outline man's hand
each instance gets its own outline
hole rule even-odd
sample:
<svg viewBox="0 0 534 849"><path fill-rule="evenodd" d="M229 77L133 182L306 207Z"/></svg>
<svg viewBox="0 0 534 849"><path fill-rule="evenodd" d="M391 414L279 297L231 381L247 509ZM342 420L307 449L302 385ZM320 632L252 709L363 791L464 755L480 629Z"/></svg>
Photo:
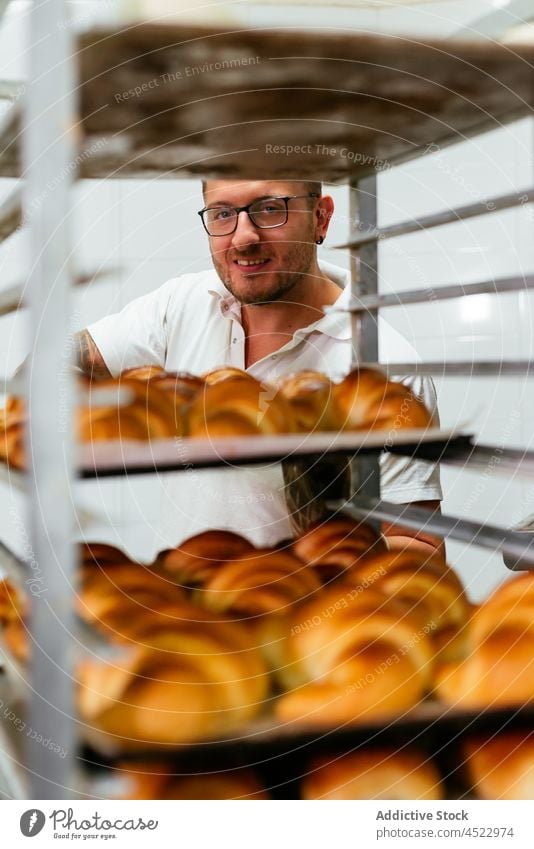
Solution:
<svg viewBox="0 0 534 849"><path fill-rule="evenodd" d="M102 379L112 377L99 350L87 329L84 329L75 335L75 363L85 374L94 379Z"/></svg>
<svg viewBox="0 0 534 849"><path fill-rule="evenodd" d="M445 560L446 556L445 545L444 541L427 533L406 528L402 526L384 522L382 525L382 532L386 538L387 543L389 548L397 550L412 549L416 549L431 554L436 554ZM440 501L419 501L405 506L419 507L434 512L440 512Z"/></svg>

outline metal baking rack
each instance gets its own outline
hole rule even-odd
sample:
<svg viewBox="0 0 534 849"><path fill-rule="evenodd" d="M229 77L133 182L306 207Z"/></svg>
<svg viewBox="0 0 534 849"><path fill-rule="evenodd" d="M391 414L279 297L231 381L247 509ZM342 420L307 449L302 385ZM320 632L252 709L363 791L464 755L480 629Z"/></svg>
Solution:
<svg viewBox="0 0 534 849"><path fill-rule="evenodd" d="M78 448L78 469L82 478L87 478L181 471L193 468L208 468L258 464L311 457L319 457L331 454L355 455L368 454L376 455L385 450L404 452L411 456L431 458L450 455L457 457L459 452L468 453L473 449L470 437L456 431L430 428L426 430L396 431L392 437L379 431L364 433L330 432L305 434L299 433L283 435L204 438L179 437L166 440L153 440L149 442L116 440L82 445Z"/></svg>
<svg viewBox="0 0 534 849"><path fill-rule="evenodd" d="M376 172L385 161L393 165L427 153L433 144L443 147L522 116L534 107L533 50L482 43L440 41L416 43L410 38L373 36L321 29L221 31L202 27L139 25L122 29L97 29L75 36L69 28L55 25L66 18L66 0L51 0L46 4L34 4L31 11L32 68L26 92L0 120L0 176L23 177L22 210L34 211L27 217L33 270L27 288L35 338L35 366L28 380L31 437L34 448L31 474L27 475L34 555L48 581L47 603L36 605L31 626L34 644L29 721L68 750L66 759L52 758L38 745L28 745L25 763L32 798L69 798L76 773L77 729L73 714L72 656L66 635L72 628L73 551L71 485L76 473L69 437L58 425L58 410L68 417L74 394L68 379L59 387L63 346L69 327L70 243L67 225L75 162L76 176L106 178L160 176L318 179L350 182L353 260L352 305L359 309L360 298L369 298L364 311L353 312L354 362L378 362L376 313L384 303L377 295L377 240L489 212L486 205L474 205L378 231L376 215ZM403 373L490 374L530 374L530 363L402 364ZM7 238L24 218L16 194L0 211L0 233ZM180 69L227 61L233 56L248 60L219 73L179 74ZM63 176L43 207L38 200L58 173ZM479 446L467 446L469 465L476 469ZM525 200L510 197L498 199L498 208L509 208ZM379 497L378 475L374 475L367 499ZM50 68L49 53L53 44L57 61ZM365 516L376 510L376 502L367 502ZM437 528L425 515L425 530ZM142 97L127 94L140 85ZM242 149L235 149L237 127ZM376 471L376 457L365 460ZM517 280L506 291L523 287Z"/></svg>
<svg viewBox="0 0 534 849"><path fill-rule="evenodd" d="M299 723L281 724L273 720L258 720L227 739L209 740L170 749L161 747L132 752L114 752L97 738L87 742L79 755L79 763L85 775L85 791L98 795L102 776L106 777L107 792L116 784L120 789L120 779L130 762L136 771L159 772L163 761L178 775L218 771L223 763L225 769L252 768L275 799L300 799L300 783L313 761L326 752L334 756L357 751L364 747L387 747L402 752L409 742L436 763L446 788L447 798L464 798L472 792L462 771L460 752L464 740L476 735L492 736L501 731L513 732L530 731L534 720L534 712L531 707L474 709L463 709L448 707L436 702L426 702L389 721L380 720L337 726L309 726Z"/></svg>

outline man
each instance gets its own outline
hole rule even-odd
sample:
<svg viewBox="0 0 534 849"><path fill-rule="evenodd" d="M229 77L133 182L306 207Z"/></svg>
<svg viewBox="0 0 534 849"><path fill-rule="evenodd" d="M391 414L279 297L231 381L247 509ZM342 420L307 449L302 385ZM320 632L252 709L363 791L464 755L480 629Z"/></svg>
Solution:
<svg viewBox="0 0 534 849"><path fill-rule="evenodd" d="M282 375L309 367L339 378L349 371L351 363L351 323L347 313L324 313L324 306L346 302L350 294L345 271L317 260L317 246L324 241L334 209L332 197L322 196L320 182L210 180L203 187L205 206L199 213L208 236L214 270L172 279L157 290L132 302L121 312L98 321L79 334L78 366L94 376L117 375L126 368L154 363L172 371L188 371L199 374L225 364L247 369L257 378L270 384ZM164 491L162 525L158 530L157 549L176 544L189 535L209 527L225 527L241 532L260 545L272 544L291 535L280 464L262 467L187 472L160 479ZM429 464L387 456L382 463L382 497L401 503L420 503L432 510L438 509L441 496L438 471ZM385 528L391 546L410 545L430 551L442 547L438 539L389 526ZM430 405L435 406L435 395L430 381L413 381L414 390ZM391 349L406 351L407 342L384 322L381 330L388 335Z"/></svg>

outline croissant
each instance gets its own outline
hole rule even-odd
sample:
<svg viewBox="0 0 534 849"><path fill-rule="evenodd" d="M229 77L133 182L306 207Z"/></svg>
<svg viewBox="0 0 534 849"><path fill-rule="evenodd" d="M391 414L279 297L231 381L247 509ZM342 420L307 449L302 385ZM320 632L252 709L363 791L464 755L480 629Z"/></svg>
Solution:
<svg viewBox="0 0 534 849"><path fill-rule="evenodd" d="M22 420L10 419L4 426L0 435L0 460L6 462L15 469L24 469L26 465L25 426L25 421Z"/></svg>
<svg viewBox="0 0 534 849"><path fill-rule="evenodd" d="M312 569L305 567L300 560L289 553L277 550L273 551L267 549L258 551L253 555L245 554L241 559L222 565L195 595L196 600L204 607L215 612L228 612L251 616L282 612L295 601L309 597L316 593L321 587L321 582Z"/></svg>
<svg viewBox="0 0 534 849"><path fill-rule="evenodd" d="M79 543L79 559L82 564L89 564L93 563L98 566L103 566L107 564L128 563L133 563L127 554L120 549L109 544L90 542Z"/></svg>
<svg viewBox="0 0 534 849"><path fill-rule="evenodd" d="M167 576L156 573L135 563L117 563L98 568L93 565L82 569L82 587L76 601L77 613L87 622L98 625L113 624L109 621L112 611L119 615L121 610L126 610L131 618L159 611L163 605L180 605L184 600L184 592Z"/></svg>
<svg viewBox="0 0 534 849"><path fill-rule="evenodd" d="M417 703L432 686L433 650L429 640L427 626L417 613L398 599L391 599L373 588L361 593L349 586L337 584L324 591L311 601L296 606L288 620L286 644L277 644L281 659L276 675L284 687L295 689L280 698L275 707L276 714L281 721L297 720L312 723L348 722L366 718L397 713Z"/></svg>
<svg viewBox="0 0 534 849"><path fill-rule="evenodd" d="M534 699L534 631L532 620L534 609L534 584L532 575L525 575L513 579L498 589L474 611L466 631L467 645L464 659L455 663L447 663L440 667L437 675L436 690L440 698L450 704L458 704L467 708L488 706L510 706L533 703Z"/></svg>
<svg viewBox="0 0 534 849"><path fill-rule="evenodd" d="M457 663L446 663L438 669L436 677L436 693L445 703L470 709L489 706L497 708L529 704L534 703L534 637L532 632L523 633L522 627L516 630L507 627L500 629L473 648L467 658Z"/></svg>
<svg viewBox="0 0 534 849"><path fill-rule="evenodd" d="M249 769L244 769L220 772L212 774L208 773L177 776L172 775L170 766L164 763L130 762L119 765L121 783L126 791L118 798L126 799L197 800L268 799L269 795L261 785L254 773Z"/></svg>
<svg viewBox="0 0 534 849"><path fill-rule="evenodd" d="M373 799L410 800L439 800L445 798L440 775L433 762L418 751L411 749L404 749L400 752L392 749L372 749L334 758L322 758L313 762L301 785L301 797L306 800L369 800Z"/></svg>
<svg viewBox="0 0 534 849"><path fill-rule="evenodd" d="M27 609L26 599L10 578L4 578L0 580L0 626L4 626L11 622L17 621L26 615Z"/></svg>
<svg viewBox="0 0 534 849"><path fill-rule="evenodd" d="M465 743L463 751L470 780L478 798L490 800L534 800L534 738L531 731L503 732L491 738L475 737Z"/></svg>
<svg viewBox="0 0 534 849"><path fill-rule="evenodd" d="M87 406L78 411L78 435L83 442L112 439L139 439L144 440L170 437L184 434L184 422L175 405L171 395L150 381L127 379L118 381L112 380L98 381L98 389L106 389L127 390L132 396L133 400L129 403L97 407Z"/></svg>
<svg viewBox="0 0 534 849"><path fill-rule="evenodd" d="M285 433L295 430L296 424L289 404L280 394L255 380L238 377L230 377L216 383L206 385L203 391L196 396L189 410L189 434L194 437L219 437L226 436Z"/></svg>
<svg viewBox="0 0 534 849"><path fill-rule="evenodd" d="M505 627L510 627L524 633L534 629L534 573L527 573L511 579L496 589L484 603L479 606L473 615L470 632L472 644L476 645L495 632Z"/></svg>
<svg viewBox="0 0 534 849"><path fill-rule="evenodd" d="M221 530L211 530L196 535L186 540L174 549L167 550L158 555L157 563L174 576L179 583L186 586L203 585L224 563L232 561L246 554L255 552L255 547L246 539L240 535L232 532Z"/></svg>
<svg viewBox="0 0 534 849"><path fill-rule="evenodd" d="M164 376L168 373L162 367L155 365L148 365L146 366L135 367L121 371L120 379L133 379L147 381L159 377Z"/></svg>
<svg viewBox="0 0 534 849"><path fill-rule="evenodd" d="M231 378L251 380L252 382L256 382L256 379L249 373L241 369L233 367L221 367L207 372L202 375L202 378L207 384L212 385L221 381Z"/></svg>
<svg viewBox="0 0 534 849"><path fill-rule="evenodd" d="M291 404L295 417L297 430L301 432L337 430L342 426L336 415L332 402L333 396L333 385L328 377L318 372L306 370L297 373L291 374L278 381L277 386L282 396Z"/></svg>
<svg viewBox="0 0 534 849"><path fill-rule="evenodd" d="M179 631L163 632L154 637L151 648L136 647L120 662L85 661L79 668L78 706L82 720L96 731L101 742L133 750L156 744L172 746L226 734L257 715L267 694L268 679L259 652L249 648L246 633L236 623L220 622L214 624L190 622Z"/></svg>
<svg viewBox="0 0 534 849"><path fill-rule="evenodd" d="M204 383L203 379L186 372L167 372L159 366L145 366L126 370L121 373L120 379L135 379L145 381L162 389L173 393L175 405L181 405L189 403L199 390L203 387Z"/></svg>
<svg viewBox="0 0 534 849"><path fill-rule="evenodd" d="M304 562L315 567L326 578L341 574L354 567L362 557L370 552L387 552L385 540L369 525L361 521L357 522L347 516L337 516L313 524L309 530L293 543L293 552Z"/></svg>
<svg viewBox="0 0 534 849"><path fill-rule="evenodd" d="M354 370L333 388L333 403L341 428L345 430L392 430L433 427L433 417L422 402L405 386L401 383L389 381L383 373L375 369L363 368Z"/></svg>
<svg viewBox="0 0 534 849"><path fill-rule="evenodd" d="M28 606L27 599L9 578L5 578L0 581L0 629L5 644L15 658L22 663L28 663L30 653L28 633L25 623L28 613Z"/></svg>
<svg viewBox="0 0 534 849"><path fill-rule="evenodd" d="M364 591L367 586L374 586L392 597L398 598L417 609L430 627L430 637L441 661L457 660L465 655L466 643L466 628L471 612L471 606L467 599L462 583L454 571L447 566L441 558L413 549L389 550L365 555L345 576L346 582Z"/></svg>

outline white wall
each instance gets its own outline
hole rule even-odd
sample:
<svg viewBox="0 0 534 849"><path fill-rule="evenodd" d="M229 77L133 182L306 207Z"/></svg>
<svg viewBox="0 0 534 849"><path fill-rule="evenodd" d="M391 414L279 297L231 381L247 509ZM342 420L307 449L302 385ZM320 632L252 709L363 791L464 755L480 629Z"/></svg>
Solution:
<svg viewBox="0 0 534 849"><path fill-rule="evenodd" d="M526 119L447 149L436 151L410 164L384 172L378 177L379 223L383 225L525 189L533 184L533 127L531 119ZM526 206L441 227L421 233L381 242L379 255L380 291L384 293L428 286L437 290L445 284L492 280L511 275L525 275L534 273L533 206ZM485 295L408 307L393 307L383 313L408 338L424 361L529 359L534 355L533 337L534 301L527 292L500 295ZM492 378L440 378L436 380L442 424L447 427L461 424L480 441L500 448L511 446L534 447L533 379L501 376ZM478 474L443 466L444 513L509 527L534 510L534 486L519 476L514 479L498 473L498 452L495 461ZM470 588L473 597L480 598L507 575L500 554L450 541L447 545L450 558Z"/></svg>

